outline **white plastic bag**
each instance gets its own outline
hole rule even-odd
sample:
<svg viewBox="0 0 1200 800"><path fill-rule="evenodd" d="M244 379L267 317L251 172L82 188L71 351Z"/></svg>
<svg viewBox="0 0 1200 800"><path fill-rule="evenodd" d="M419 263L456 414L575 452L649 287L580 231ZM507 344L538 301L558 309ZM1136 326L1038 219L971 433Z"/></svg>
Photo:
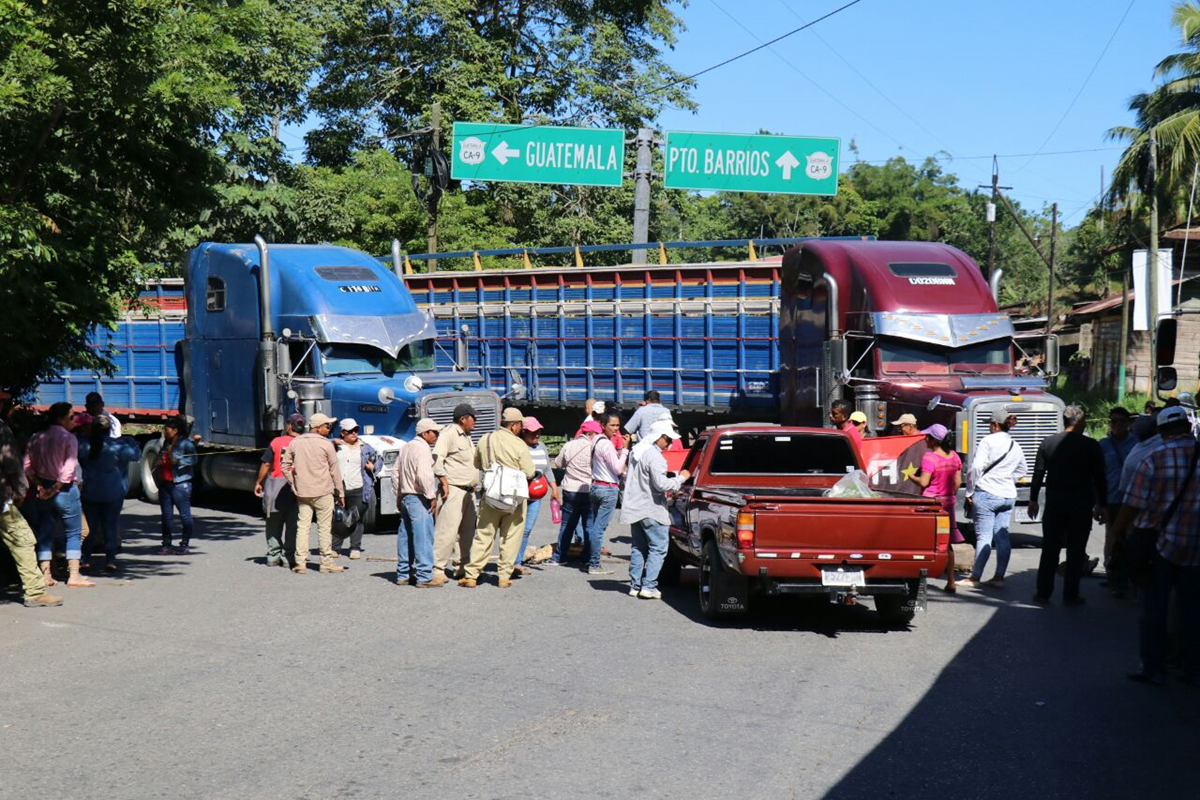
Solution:
<svg viewBox="0 0 1200 800"><path fill-rule="evenodd" d="M870 489L866 473L861 468L848 473L826 492L826 496L834 497L863 498L871 498L883 496Z"/></svg>

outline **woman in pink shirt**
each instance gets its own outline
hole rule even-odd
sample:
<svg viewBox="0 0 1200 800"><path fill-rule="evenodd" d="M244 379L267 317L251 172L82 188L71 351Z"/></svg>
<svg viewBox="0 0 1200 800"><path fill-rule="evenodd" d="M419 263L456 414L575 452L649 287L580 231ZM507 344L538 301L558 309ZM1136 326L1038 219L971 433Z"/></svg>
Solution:
<svg viewBox="0 0 1200 800"><path fill-rule="evenodd" d="M46 413L50 423L49 429L31 437L23 463L32 485L36 488L35 507L37 522L37 557L48 586L55 583L51 571L56 523L61 522L66 538L66 554L69 572L67 585L71 587L90 587L95 585L80 574L82 520L83 516L79 489L76 483L78 466L78 441L71 431L74 426L70 403L53 404Z"/></svg>
<svg viewBox="0 0 1200 800"><path fill-rule="evenodd" d="M920 471L914 477L914 481L923 487L922 496L938 498L950 518L951 534L948 555L946 592L956 593L956 583L953 544L965 541L957 526L956 517L956 497L962 483L962 461L953 448L953 435L942 424L935 424L920 432L926 435L926 443L929 448L922 459Z"/></svg>

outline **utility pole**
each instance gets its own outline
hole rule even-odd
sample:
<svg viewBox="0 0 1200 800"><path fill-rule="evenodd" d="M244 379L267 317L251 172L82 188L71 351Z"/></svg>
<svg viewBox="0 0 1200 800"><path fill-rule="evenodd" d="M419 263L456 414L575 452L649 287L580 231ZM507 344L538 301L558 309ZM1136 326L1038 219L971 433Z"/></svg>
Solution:
<svg viewBox="0 0 1200 800"><path fill-rule="evenodd" d="M434 180L432 155L427 161L428 166L426 170L429 175L431 186L428 209L429 214L427 252L435 254L438 250L438 207L440 199L440 191L433 188ZM432 124L431 153L440 152L440 137L441 109L440 102L434 102L432 108ZM434 272L437 268L437 259L431 259L428 263L428 272Z"/></svg>
<svg viewBox="0 0 1200 800"><path fill-rule="evenodd" d="M992 180L990 187L992 192L991 199L987 206L987 221L989 225L989 243L987 269L987 275L989 282L994 274L996 255L996 212L1000 197L999 193L1001 189L1009 190L1013 187L999 187L998 166L998 157L994 154L993 159ZM989 184L980 184L977 188L989 188Z"/></svg>
<svg viewBox="0 0 1200 800"><path fill-rule="evenodd" d="M1149 299L1148 303L1150 332L1150 370L1148 378L1148 394L1153 398L1157 372L1156 353L1156 331L1157 327L1159 288L1157 179L1157 140L1152 128L1149 143L1149 191L1150 195L1149 252L1148 256L1149 268Z"/></svg>
<svg viewBox="0 0 1200 800"><path fill-rule="evenodd" d="M1050 335L1055 321L1054 314L1054 309L1056 258L1058 203L1053 203L1052 208L1052 224L1049 259L1049 273L1047 319L1046 333Z"/></svg>
<svg viewBox="0 0 1200 800"><path fill-rule="evenodd" d="M636 141L637 153L636 157L633 232L633 244L643 244L648 242L649 217L650 213L650 184L652 172L652 159L653 131L647 128L638 128ZM648 259L645 249L637 249L632 252L632 265L644 265Z"/></svg>

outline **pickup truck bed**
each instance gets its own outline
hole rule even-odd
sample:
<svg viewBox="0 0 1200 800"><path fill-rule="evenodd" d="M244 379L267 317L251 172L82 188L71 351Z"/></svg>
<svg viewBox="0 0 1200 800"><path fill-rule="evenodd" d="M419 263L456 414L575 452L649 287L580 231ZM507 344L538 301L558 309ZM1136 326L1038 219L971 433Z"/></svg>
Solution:
<svg viewBox="0 0 1200 800"><path fill-rule="evenodd" d="M671 534L664 580L670 581L684 563L700 566L700 608L710 619L746 612L751 594L803 594L827 596L837 602L855 602L859 596L874 596L877 609L890 620L909 621L923 592L924 579L944 571L949 543L949 520L934 499L895 494L871 497L835 497L825 494L849 470L862 468L857 453L844 433L819 429L760 426L719 428L701 435L684 464L693 475L673 500Z"/></svg>

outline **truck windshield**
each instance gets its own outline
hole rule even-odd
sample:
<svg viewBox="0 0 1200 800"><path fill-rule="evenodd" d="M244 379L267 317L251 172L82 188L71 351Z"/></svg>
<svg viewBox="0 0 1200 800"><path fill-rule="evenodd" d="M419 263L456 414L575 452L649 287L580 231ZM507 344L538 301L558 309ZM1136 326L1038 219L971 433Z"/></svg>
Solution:
<svg viewBox="0 0 1200 800"><path fill-rule="evenodd" d="M1008 340L1002 339L956 348L947 348L913 341L881 337L878 344L883 374L935 375L960 374L1012 375L1012 362L1011 345Z"/></svg>
<svg viewBox="0 0 1200 800"><path fill-rule="evenodd" d="M324 375L370 374L381 374L390 377L397 372L415 372L430 371L434 369L434 346L432 338L411 342L399 351L398 357L394 358L383 351L367 345L341 344L323 344L320 348Z"/></svg>
<svg viewBox="0 0 1200 800"><path fill-rule="evenodd" d="M717 440L709 471L712 475L842 475L858 465L847 436L816 434L797 434L747 433L726 435Z"/></svg>

